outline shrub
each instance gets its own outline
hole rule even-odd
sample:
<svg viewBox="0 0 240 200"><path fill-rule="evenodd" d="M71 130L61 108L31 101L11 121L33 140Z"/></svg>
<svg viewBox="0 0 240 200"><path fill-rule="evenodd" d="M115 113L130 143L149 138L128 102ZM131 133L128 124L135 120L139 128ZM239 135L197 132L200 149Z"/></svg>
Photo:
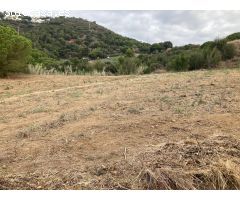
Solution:
<svg viewBox="0 0 240 200"><path fill-rule="evenodd" d="M132 57L131 58L127 57L121 57L119 58L118 69L118 73L121 74L127 75L130 74L136 74L137 72L138 67L140 66L140 62L138 58Z"/></svg>
<svg viewBox="0 0 240 200"><path fill-rule="evenodd" d="M213 44L213 48L217 48L220 52L223 52L224 47L227 45L227 41L224 39L218 39L218 38L214 40Z"/></svg>
<svg viewBox="0 0 240 200"><path fill-rule="evenodd" d="M118 73L118 69L117 68L115 64L114 66L114 64L110 62L106 62L105 65L104 72L106 72L108 74L117 74Z"/></svg>
<svg viewBox="0 0 240 200"><path fill-rule="evenodd" d="M216 67L217 64L221 61L222 57L221 53L216 47L213 49L205 49L204 52L204 58L206 61L206 66L209 68Z"/></svg>
<svg viewBox="0 0 240 200"><path fill-rule="evenodd" d="M9 73L14 72L23 72L27 70L27 62L31 52L31 41L22 36L18 35L18 33L13 29L9 27L1 26L0 27L0 76L6 76L8 72Z"/></svg>
<svg viewBox="0 0 240 200"><path fill-rule="evenodd" d="M89 57L93 59L102 58L106 58L106 54L104 52L101 48L97 48L93 49L89 54Z"/></svg>
<svg viewBox="0 0 240 200"><path fill-rule="evenodd" d="M46 70L50 70L54 69L60 72L64 72L64 70L62 66L61 67L60 62L54 59L49 57L45 57L42 61L42 63L38 63L38 64L42 64L42 65Z"/></svg>
<svg viewBox="0 0 240 200"><path fill-rule="evenodd" d="M95 70L99 72L103 72L105 64L101 61L99 60L95 61L95 62L91 64L91 67Z"/></svg>
<svg viewBox="0 0 240 200"><path fill-rule="evenodd" d="M189 61L189 70L195 70L200 69L204 67L205 63L204 55L203 55L202 51L199 51L194 53L190 56Z"/></svg>
<svg viewBox="0 0 240 200"><path fill-rule="evenodd" d="M227 44L223 47L222 51L222 55L224 60L231 59L236 55L236 50L233 44Z"/></svg>
<svg viewBox="0 0 240 200"><path fill-rule="evenodd" d="M175 71L184 71L188 70L189 65L188 60L188 58L183 54L178 55L175 59L174 57L173 61L170 61L170 65L169 65L168 69Z"/></svg>
<svg viewBox="0 0 240 200"><path fill-rule="evenodd" d="M201 47L206 50L210 53L216 51L214 48L218 50L221 54L221 59L225 60L230 59L234 57L236 53L235 48L232 44L227 44L227 39L216 39L216 40L212 42L208 42L204 43Z"/></svg>
<svg viewBox="0 0 240 200"><path fill-rule="evenodd" d="M44 52L37 49L32 49L31 55L28 62L30 64L35 65L39 64L43 64L45 60L49 58L47 54Z"/></svg>
<svg viewBox="0 0 240 200"><path fill-rule="evenodd" d="M71 65L74 72L80 73L91 72L93 71L93 69L92 65L90 65L87 59L83 59L73 58L69 61L71 61Z"/></svg>
<svg viewBox="0 0 240 200"><path fill-rule="evenodd" d="M129 48L128 48L125 53L126 56L129 57L133 57L134 56L134 52L133 49Z"/></svg>

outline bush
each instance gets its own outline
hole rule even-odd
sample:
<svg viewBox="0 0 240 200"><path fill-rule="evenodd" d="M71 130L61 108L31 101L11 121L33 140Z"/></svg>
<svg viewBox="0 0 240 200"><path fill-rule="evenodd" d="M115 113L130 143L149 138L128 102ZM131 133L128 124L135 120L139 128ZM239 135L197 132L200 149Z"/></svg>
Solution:
<svg viewBox="0 0 240 200"><path fill-rule="evenodd" d="M206 66L209 68L216 67L217 64L222 60L222 56L220 51L215 47L215 48L211 50L212 49L205 49L204 52L204 58L206 61Z"/></svg>
<svg viewBox="0 0 240 200"><path fill-rule="evenodd" d="M189 70L196 70L200 69L204 67L205 63L204 55L203 55L202 51L199 51L194 53L190 56L189 61Z"/></svg>
<svg viewBox="0 0 240 200"><path fill-rule="evenodd" d="M138 69L140 65L140 62L138 58L132 57L131 58L127 57L120 57L118 61L119 61L118 66L118 73L121 74L127 75L130 74L136 74Z"/></svg>
<svg viewBox="0 0 240 200"><path fill-rule="evenodd" d="M170 65L169 65L168 69L176 71L187 71L189 67L188 58L183 54L178 55L175 59L172 60L174 61L170 61Z"/></svg>
<svg viewBox="0 0 240 200"><path fill-rule="evenodd" d="M18 35L18 33L13 29L9 27L1 26L0 27L0 76L6 76L8 72L9 73L16 72L25 72L27 69L27 62L29 58L31 51L31 41L22 36Z"/></svg>
<svg viewBox="0 0 240 200"><path fill-rule="evenodd" d="M41 63L37 63L39 64L43 64L41 65L45 68L43 69L50 70L54 69L60 72L64 72L64 67L60 65L60 61L58 61L54 59L49 57L45 57Z"/></svg>
<svg viewBox="0 0 240 200"><path fill-rule="evenodd" d="M105 63L104 73L105 72L108 74L117 74L118 73L118 69L117 69L116 65L112 64L114 63L109 62Z"/></svg>
<svg viewBox="0 0 240 200"><path fill-rule="evenodd" d="M125 53L126 56L129 57L133 57L134 56L134 52L133 49L129 48L128 48Z"/></svg>
<svg viewBox="0 0 240 200"><path fill-rule="evenodd" d="M94 49L89 53L89 57L93 59L102 58L106 58L107 57L103 50L100 48L96 48Z"/></svg>
<svg viewBox="0 0 240 200"><path fill-rule="evenodd" d="M213 48L217 48L220 52L223 52L224 47L227 45L227 41L224 39L215 39L213 43Z"/></svg>
<svg viewBox="0 0 240 200"><path fill-rule="evenodd" d="M47 54L44 52L36 49L32 49L31 55L29 59L28 63L33 65L42 64L46 61L45 60L49 58Z"/></svg>
<svg viewBox="0 0 240 200"><path fill-rule="evenodd" d="M87 59L83 59L73 58L69 61L71 62L72 69L74 72L81 73L92 72L93 70L93 69L92 65L90 65Z"/></svg>
<svg viewBox="0 0 240 200"><path fill-rule="evenodd" d="M216 40L212 42L208 42L204 43L201 47L206 50L210 53L216 51L214 48L218 50L221 54L221 59L225 60L233 58L236 54L235 47L231 44L227 44L227 39L216 39Z"/></svg>
<svg viewBox="0 0 240 200"><path fill-rule="evenodd" d="M98 60L96 61L95 62L91 64L91 67L95 70L99 72L103 72L105 65L102 61Z"/></svg>
<svg viewBox="0 0 240 200"><path fill-rule="evenodd" d="M231 59L236 55L236 50L233 44L227 44L223 47L222 54L224 60Z"/></svg>

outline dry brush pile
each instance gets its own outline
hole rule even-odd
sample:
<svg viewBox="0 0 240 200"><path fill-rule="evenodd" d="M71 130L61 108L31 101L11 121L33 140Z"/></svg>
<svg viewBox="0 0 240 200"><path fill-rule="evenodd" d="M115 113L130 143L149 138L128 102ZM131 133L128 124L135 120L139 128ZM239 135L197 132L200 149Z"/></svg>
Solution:
<svg viewBox="0 0 240 200"><path fill-rule="evenodd" d="M100 167L104 176L100 176L99 180L95 184L96 189L100 187L106 189L161 189L159 190L171 189L240 189L240 171L239 167L240 147L240 141L233 137L221 135L215 135L206 139L200 137L200 135L192 135L189 139L175 143L164 143L154 147L150 147L149 151L141 153L131 160L127 159L109 166Z"/></svg>

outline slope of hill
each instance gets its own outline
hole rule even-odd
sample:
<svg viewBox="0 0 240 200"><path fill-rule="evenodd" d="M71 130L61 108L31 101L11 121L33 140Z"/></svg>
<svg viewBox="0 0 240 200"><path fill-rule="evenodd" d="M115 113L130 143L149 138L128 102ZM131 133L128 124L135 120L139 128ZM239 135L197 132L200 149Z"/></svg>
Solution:
<svg viewBox="0 0 240 200"><path fill-rule="evenodd" d="M52 57L59 59L68 59L74 57L79 57L77 58L86 57L94 58L97 57L105 57L109 56L118 55L125 51L128 47L135 49L135 51L141 53L149 49L150 44L140 42L136 40L124 37L109 30L99 25L94 22L90 22L86 20L79 18L72 18L59 17L55 18L50 18L49 21L42 23L33 23L27 19L19 21L9 20L1 20L0 25L8 25L13 27L20 32L20 33L33 41L33 47L42 50Z"/></svg>

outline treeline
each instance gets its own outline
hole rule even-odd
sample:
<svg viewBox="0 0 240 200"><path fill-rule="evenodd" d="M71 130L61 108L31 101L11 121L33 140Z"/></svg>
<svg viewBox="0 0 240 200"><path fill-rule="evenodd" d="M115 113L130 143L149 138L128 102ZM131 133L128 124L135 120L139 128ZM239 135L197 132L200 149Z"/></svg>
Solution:
<svg viewBox="0 0 240 200"><path fill-rule="evenodd" d="M95 73L95 72L100 73L112 75L144 74L155 72L156 70L177 71L185 71L203 69L209 69L217 67L220 61L223 61L231 59L236 55L235 47L231 44L227 44L227 39L218 39L214 41L207 42L202 45L187 45L180 47L166 48L159 51L155 51L151 53L143 54L136 54L133 49L129 48L127 50L123 55L114 58L104 59L99 59L90 62L86 59L73 58L69 60L56 61L52 60L47 57L43 57L39 56L40 60L36 57L34 58L35 64L42 63L42 66L47 70L53 69L57 71L66 73L71 72L75 72L76 74ZM40 59L45 58L42 60Z"/></svg>
<svg viewBox="0 0 240 200"><path fill-rule="evenodd" d="M49 56L45 53L36 49L32 49L31 57L28 64L37 65L41 65L43 69L49 70L53 70L61 72L66 72L71 71L79 74L96 72L100 73L115 74L115 75L120 74L148 73L153 72L156 67L156 65L153 69L153 66L145 60L147 54L151 57L162 53L173 47L173 44L169 41L158 43L149 46L144 54L140 54L133 48L128 48L119 55L114 57L109 57L104 59L100 56L93 60L89 60L88 58L75 57L67 59L55 59Z"/></svg>
<svg viewBox="0 0 240 200"><path fill-rule="evenodd" d="M165 51L165 52L154 55L143 55L142 59L147 66L150 66L150 69L154 70L157 68L165 69L169 71L183 71L203 69L216 68L220 61L224 61L233 58L236 54L236 49L232 44L226 43L230 40L226 39L217 39L214 41L210 41L205 43L201 45L188 45L181 47L177 47L173 48L169 51Z"/></svg>

